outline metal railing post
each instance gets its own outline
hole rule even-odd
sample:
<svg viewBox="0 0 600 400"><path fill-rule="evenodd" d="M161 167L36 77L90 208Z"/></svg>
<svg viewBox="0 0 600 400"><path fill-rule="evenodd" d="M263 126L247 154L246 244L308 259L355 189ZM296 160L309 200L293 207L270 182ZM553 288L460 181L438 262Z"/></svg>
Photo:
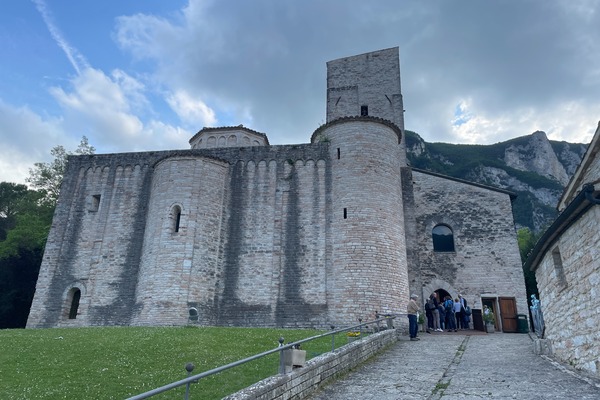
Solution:
<svg viewBox="0 0 600 400"><path fill-rule="evenodd" d="M195 366L194 364L190 362L185 365L185 368L188 373L188 377L190 377L193 370L194 370ZM184 400L189 400L190 386L192 382L187 382L186 385L186 389L185 393Z"/></svg>
<svg viewBox="0 0 600 400"><path fill-rule="evenodd" d="M360 324L359 327L359 339L362 339L362 318L358 318L359 324Z"/></svg>
<svg viewBox="0 0 600 400"><path fill-rule="evenodd" d="M284 355L284 349L282 349L279 351L280 355L279 370L279 374L285 374ZM281 337L279 339L279 347L283 347L284 339L285 338Z"/></svg>
<svg viewBox="0 0 600 400"><path fill-rule="evenodd" d="M333 352L335 349L335 334L333 334L331 335L332 339L332 344L331 351ZM334 331L336 326L332 325L330 327L332 331Z"/></svg>

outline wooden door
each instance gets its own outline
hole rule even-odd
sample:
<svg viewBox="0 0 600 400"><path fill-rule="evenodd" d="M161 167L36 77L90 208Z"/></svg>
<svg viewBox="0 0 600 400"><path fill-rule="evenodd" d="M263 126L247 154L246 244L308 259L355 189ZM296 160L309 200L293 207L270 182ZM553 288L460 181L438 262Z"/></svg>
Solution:
<svg viewBox="0 0 600 400"><path fill-rule="evenodd" d="M502 327L503 332L509 333L513 333L517 332L517 317L516 302L515 298L501 297L499 299L500 312Z"/></svg>

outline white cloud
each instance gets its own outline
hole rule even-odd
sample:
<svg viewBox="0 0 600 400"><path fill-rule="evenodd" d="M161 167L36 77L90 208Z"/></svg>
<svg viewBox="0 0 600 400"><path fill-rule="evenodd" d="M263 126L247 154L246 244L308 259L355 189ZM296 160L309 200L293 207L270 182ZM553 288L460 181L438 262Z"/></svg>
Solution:
<svg viewBox="0 0 600 400"><path fill-rule="evenodd" d="M65 110L67 118L73 123L72 128L86 132L95 133L96 138L108 142L129 141L138 137L143 129L143 124L138 117L130 113L129 101L125 92L118 82L105 75L102 71L91 68L87 68L78 76L71 81L72 91L68 93L62 88L58 87L51 88L51 93Z"/></svg>
<svg viewBox="0 0 600 400"><path fill-rule="evenodd" d="M591 104L575 101L561 102L543 110L535 109L530 107L515 109L502 113L490 113L484 108L476 106L472 99L461 99L456 107L455 117L452 121L452 131L456 143L481 144L489 144L504 141L510 138L532 133L538 130L544 131L550 140L562 140L574 143L589 143L595 131L596 125L592 123L594 116L600 117L600 104ZM515 133L515 127L520 130Z"/></svg>
<svg viewBox="0 0 600 400"><path fill-rule="evenodd" d="M172 126L156 120L151 120L144 126L144 141L148 141L152 142L152 148L155 149L169 150L174 149L189 149L189 140L195 133L178 126ZM132 149L147 150L150 148L140 144Z"/></svg>
<svg viewBox="0 0 600 400"><path fill-rule="evenodd" d="M29 169L37 162L43 162L51 160L50 149L60 143L69 146L73 144L65 134L62 127L63 121L57 118L42 118L27 107L14 107L0 100L0 181L5 181L19 183L25 183L25 179L29 174Z"/></svg>
<svg viewBox="0 0 600 400"><path fill-rule="evenodd" d="M215 112L201 100L193 97L188 93L183 90L179 90L167 97L166 101L172 109L185 123L198 126L214 126L217 122Z"/></svg>
<svg viewBox="0 0 600 400"><path fill-rule="evenodd" d="M36 6L42 17L52 37L65 54L78 75L82 69L89 67L87 60L76 49L72 47L64 37L62 33L54 21L51 13L44 0L32 0Z"/></svg>
<svg viewBox="0 0 600 400"><path fill-rule="evenodd" d="M153 149L175 147L181 147L182 142L181 133L185 130L151 120L145 123L132 109L139 109L150 106L144 92L144 85L118 69L108 76L98 69L88 68L79 76L72 78L70 92L58 86L51 88L51 92L65 111L65 124L67 129L87 135L91 143L100 150L111 151L129 151L133 149ZM200 106L201 103L185 103L186 97L180 96L178 106L187 107L186 111L189 118L195 117L193 106ZM209 109L202 109L196 113L206 111L208 120L210 116Z"/></svg>
<svg viewBox="0 0 600 400"><path fill-rule="evenodd" d="M70 45L52 17L45 0L33 0L54 42L59 46L78 75L69 77L59 63L53 63L51 97L38 86L14 89L12 93L32 93L17 100L26 107L1 103L0 168L23 161L45 161L51 147L61 144L70 149L76 146L83 134L101 152L187 148L190 134L207 125L244 125L267 134L272 144L307 143L311 134L325 119L326 61L393 46L399 46L406 126L429 141L488 144L544 130L550 139L588 142L600 117L600 107L597 95L600 85L600 41L600 26L596 22L598 0L579 0L572 2L550 1L542 7L533 2L520 3L518 14L510 2L485 2L451 3L444 1L410 2L399 8L396 1L382 0L376 4L355 0L332 2L310 0L300 3L263 0L247 2L191 0L183 7L164 14L138 13L114 18L113 40L131 60L101 59L108 52L87 38L108 31L81 36L76 43L109 69L105 70L90 65L82 53ZM58 104L63 111L48 115ZM62 5L47 2L59 12ZM12 100L16 96L4 94L4 101ZM76 32L76 23L67 32Z"/></svg>

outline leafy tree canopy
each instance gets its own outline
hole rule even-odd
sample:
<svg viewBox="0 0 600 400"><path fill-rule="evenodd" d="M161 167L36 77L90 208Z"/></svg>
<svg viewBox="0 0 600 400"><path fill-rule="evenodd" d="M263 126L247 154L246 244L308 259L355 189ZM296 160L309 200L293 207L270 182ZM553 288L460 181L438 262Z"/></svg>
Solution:
<svg viewBox="0 0 600 400"><path fill-rule="evenodd" d="M30 176L27 180L33 190L24 185L5 182L0 182L0 328L21 328L25 327L31 304L46 242L69 155L93 154L95 150L84 136L75 152L67 152L63 146L56 146L50 151L55 160L49 163L36 163L34 168L30 170Z"/></svg>
<svg viewBox="0 0 600 400"><path fill-rule="evenodd" d="M23 204L29 190L25 185L6 182L0 182L0 241L4 240L8 231L14 227L16 223L16 217L19 211L23 209Z"/></svg>
<svg viewBox="0 0 600 400"><path fill-rule="evenodd" d="M49 232L54 207L46 202L42 201L45 195L43 191L30 190L24 185L5 182L0 182L0 329L7 328L21 328L25 327L35 288L47 236Z"/></svg>
<svg viewBox="0 0 600 400"><path fill-rule="evenodd" d="M539 295L535 273L529 270L524 268L524 263L540 237L542 233L537 234L533 233L530 229L525 227L518 230L517 233L517 237L519 249L523 266L523 271L525 282L527 297L528 299L533 294L539 297Z"/></svg>
<svg viewBox="0 0 600 400"><path fill-rule="evenodd" d="M529 228L525 227L518 230L517 235L518 244L522 262L524 263L535 245L541 234L536 234L532 232Z"/></svg>
<svg viewBox="0 0 600 400"><path fill-rule="evenodd" d="M67 164L68 156L73 155L77 155L94 154L95 148L89 144L87 137L83 136L77 149L73 152L67 151L63 146L59 145L51 149L51 154L54 158L53 162L45 163L35 163L33 168L28 171L30 175L26 180L31 186L45 192L44 200L50 204L55 205L58 199L60 188Z"/></svg>
<svg viewBox="0 0 600 400"><path fill-rule="evenodd" d="M43 200L46 192L27 189L26 185L21 185L5 182L0 182L0 260L19 254L20 249L31 251L44 248L45 243L51 223L54 207Z"/></svg>

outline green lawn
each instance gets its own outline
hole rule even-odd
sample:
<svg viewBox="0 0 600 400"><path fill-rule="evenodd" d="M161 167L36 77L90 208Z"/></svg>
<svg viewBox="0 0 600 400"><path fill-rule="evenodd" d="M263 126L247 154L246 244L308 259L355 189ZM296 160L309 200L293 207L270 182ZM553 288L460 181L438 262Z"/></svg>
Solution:
<svg viewBox="0 0 600 400"><path fill-rule="evenodd" d="M279 337L284 337L286 344L295 341L322 333L314 330L300 330L199 327L98 327L94 328L41 329L23 330L0 330L0 399L123 399L187 377L184 365L189 362L195 363L194 375L277 347ZM278 355L274 354L207 378L193 385L191 389L192 399L219 399L266 377L277 374L279 362ZM331 349L331 337L303 344L308 359ZM183 399L184 387L152 397L154 399ZM345 335L339 334L336 338L336 347L345 344Z"/></svg>

